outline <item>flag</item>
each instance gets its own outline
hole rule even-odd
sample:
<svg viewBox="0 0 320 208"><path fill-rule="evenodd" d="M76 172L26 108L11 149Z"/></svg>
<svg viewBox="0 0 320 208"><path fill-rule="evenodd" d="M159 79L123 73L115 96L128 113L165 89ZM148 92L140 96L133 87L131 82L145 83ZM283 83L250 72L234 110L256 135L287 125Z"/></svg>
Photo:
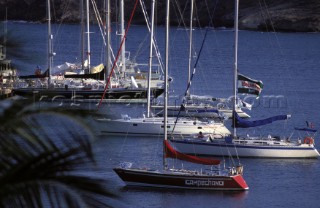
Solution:
<svg viewBox="0 0 320 208"><path fill-rule="evenodd" d="M238 93L248 94L252 94L257 95L258 98L263 88L263 82L259 80L255 80L245 76L241 74L238 74Z"/></svg>

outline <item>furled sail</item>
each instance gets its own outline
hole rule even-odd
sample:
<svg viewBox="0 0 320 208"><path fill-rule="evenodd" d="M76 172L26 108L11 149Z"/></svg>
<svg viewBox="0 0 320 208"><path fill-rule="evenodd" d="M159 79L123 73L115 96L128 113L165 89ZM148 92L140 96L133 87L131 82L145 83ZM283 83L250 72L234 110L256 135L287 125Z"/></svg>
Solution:
<svg viewBox="0 0 320 208"><path fill-rule="evenodd" d="M272 122L280 120L286 120L291 117L289 116L291 115L280 115L271 117L266 119L251 121L240 118L240 116L235 112L234 111L235 117L234 115L235 121L235 127L238 128L246 128L260 126L272 123Z"/></svg>
<svg viewBox="0 0 320 208"><path fill-rule="evenodd" d="M103 69L100 71L95 73L87 74L67 74L63 76L66 78L79 78L79 79L83 78L90 79L88 78L99 80L104 80L105 69Z"/></svg>
<svg viewBox="0 0 320 208"><path fill-rule="evenodd" d="M306 128L299 128L295 127L295 130L301 131L314 132L314 133L318 131L316 129Z"/></svg>
<svg viewBox="0 0 320 208"><path fill-rule="evenodd" d="M176 158L182 160L199 164L208 165L216 165L220 164L220 160L211 159L207 158L201 158L194 156L184 154L177 151L173 148L172 147L166 139L164 142L165 154L165 156L168 158Z"/></svg>

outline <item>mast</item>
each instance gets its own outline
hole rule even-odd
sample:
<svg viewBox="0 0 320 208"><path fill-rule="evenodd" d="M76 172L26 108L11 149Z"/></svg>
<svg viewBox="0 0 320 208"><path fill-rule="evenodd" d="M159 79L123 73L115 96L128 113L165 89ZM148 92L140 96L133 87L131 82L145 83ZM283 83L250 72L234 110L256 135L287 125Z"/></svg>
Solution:
<svg viewBox="0 0 320 208"><path fill-rule="evenodd" d="M189 35L189 57L188 74L188 81L187 85L190 81L191 73L191 69L192 53L192 47L193 33L192 28L193 30L193 14L194 0L191 0L191 4L190 19L190 23L189 28L190 26L189 30L190 28Z"/></svg>
<svg viewBox="0 0 320 208"><path fill-rule="evenodd" d="M125 37L124 20L124 0L120 0L120 6L119 4L120 10L120 43L123 39L122 51L121 49L121 56L122 70L121 70L123 74L124 75L126 67L125 54L125 42L124 35Z"/></svg>
<svg viewBox="0 0 320 208"><path fill-rule="evenodd" d="M89 0L86 0L86 15L87 31L87 52L88 62L88 66L87 73L90 73L91 57L90 40L90 23L89 25L90 17L89 4Z"/></svg>
<svg viewBox="0 0 320 208"><path fill-rule="evenodd" d="M7 8L6 6L5 17L4 30L3 45L3 52L2 50L3 59L6 59L6 52L7 36L7 26L8 22L7 17Z"/></svg>
<svg viewBox="0 0 320 208"><path fill-rule="evenodd" d="M154 18L155 4L155 0L152 0L151 15L151 26L150 43L150 47L149 60L149 64L148 81L148 86L147 103L147 117L150 117L150 108L151 102L150 104L151 98L151 82L152 64L153 49L153 45L154 27Z"/></svg>
<svg viewBox="0 0 320 208"><path fill-rule="evenodd" d="M47 10L48 28L48 87L47 85L48 89L51 83L51 72L53 60L53 55L52 42L53 38L51 30L51 15L50 0L47 0Z"/></svg>
<svg viewBox="0 0 320 208"><path fill-rule="evenodd" d="M167 0L166 3L166 24L165 47L165 71L164 76L165 74L164 80L165 78L164 101L164 139L166 142L167 138L167 111L168 93L168 76L169 50L169 26L170 4L170 0ZM165 150L163 153L163 166L166 170L167 166L167 165L165 157Z"/></svg>
<svg viewBox="0 0 320 208"><path fill-rule="evenodd" d="M159 63L162 74L164 74L164 66L163 61L160 54L160 50L159 50L157 42L155 38L153 40L153 45L155 52L157 58ZM149 16L147 15L146 8L144 1L145 0L138 0L140 1L140 5L141 5L144 17L146 22L146 26L147 26L149 32L151 32L151 28L150 27L151 21L149 20Z"/></svg>
<svg viewBox="0 0 320 208"><path fill-rule="evenodd" d="M111 37L110 34L111 23L110 18L110 0L106 0L106 50L106 62L105 79L105 84L107 84L108 74L109 76L111 68L110 59L111 61L110 42Z"/></svg>
<svg viewBox="0 0 320 208"><path fill-rule="evenodd" d="M84 33L85 33L84 30L84 0L81 0L80 5L81 21L81 41L80 45L81 49L81 67L82 71L86 70L84 69L85 57L85 52L84 54L85 49L84 38L85 40Z"/></svg>
<svg viewBox="0 0 320 208"><path fill-rule="evenodd" d="M233 113L233 133L234 139L237 135L236 133L235 120L235 115L237 100L237 81L238 63L238 16L239 4L239 0L235 0L235 8L234 27L235 32L234 41L234 80L234 87L233 85L234 94Z"/></svg>

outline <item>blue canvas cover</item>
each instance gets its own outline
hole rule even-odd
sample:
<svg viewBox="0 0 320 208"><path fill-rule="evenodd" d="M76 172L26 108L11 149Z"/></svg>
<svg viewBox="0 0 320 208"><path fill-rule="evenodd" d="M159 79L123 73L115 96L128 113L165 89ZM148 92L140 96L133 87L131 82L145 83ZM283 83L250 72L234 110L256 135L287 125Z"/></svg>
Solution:
<svg viewBox="0 0 320 208"><path fill-rule="evenodd" d="M287 115L281 115L275 116L268 118L265 119L252 121L240 118L240 117L235 111L234 113L235 123L235 127L238 128L246 128L260 126L272 123L272 122L280 120L284 120L288 119L289 116Z"/></svg>

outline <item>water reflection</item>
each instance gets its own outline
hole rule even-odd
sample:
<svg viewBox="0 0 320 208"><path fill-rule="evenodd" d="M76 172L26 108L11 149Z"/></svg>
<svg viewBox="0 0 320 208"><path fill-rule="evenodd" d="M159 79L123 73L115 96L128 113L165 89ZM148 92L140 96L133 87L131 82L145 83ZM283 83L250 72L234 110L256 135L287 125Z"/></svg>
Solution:
<svg viewBox="0 0 320 208"><path fill-rule="evenodd" d="M219 191L197 190L173 189L160 188L148 187L140 187L124 186L119 189L120 194L126 198L128 198L130 202L137 206L142 207L218 207L222 206L229 207L245 207L245 200L248 195L250 191Z"/></svg>

